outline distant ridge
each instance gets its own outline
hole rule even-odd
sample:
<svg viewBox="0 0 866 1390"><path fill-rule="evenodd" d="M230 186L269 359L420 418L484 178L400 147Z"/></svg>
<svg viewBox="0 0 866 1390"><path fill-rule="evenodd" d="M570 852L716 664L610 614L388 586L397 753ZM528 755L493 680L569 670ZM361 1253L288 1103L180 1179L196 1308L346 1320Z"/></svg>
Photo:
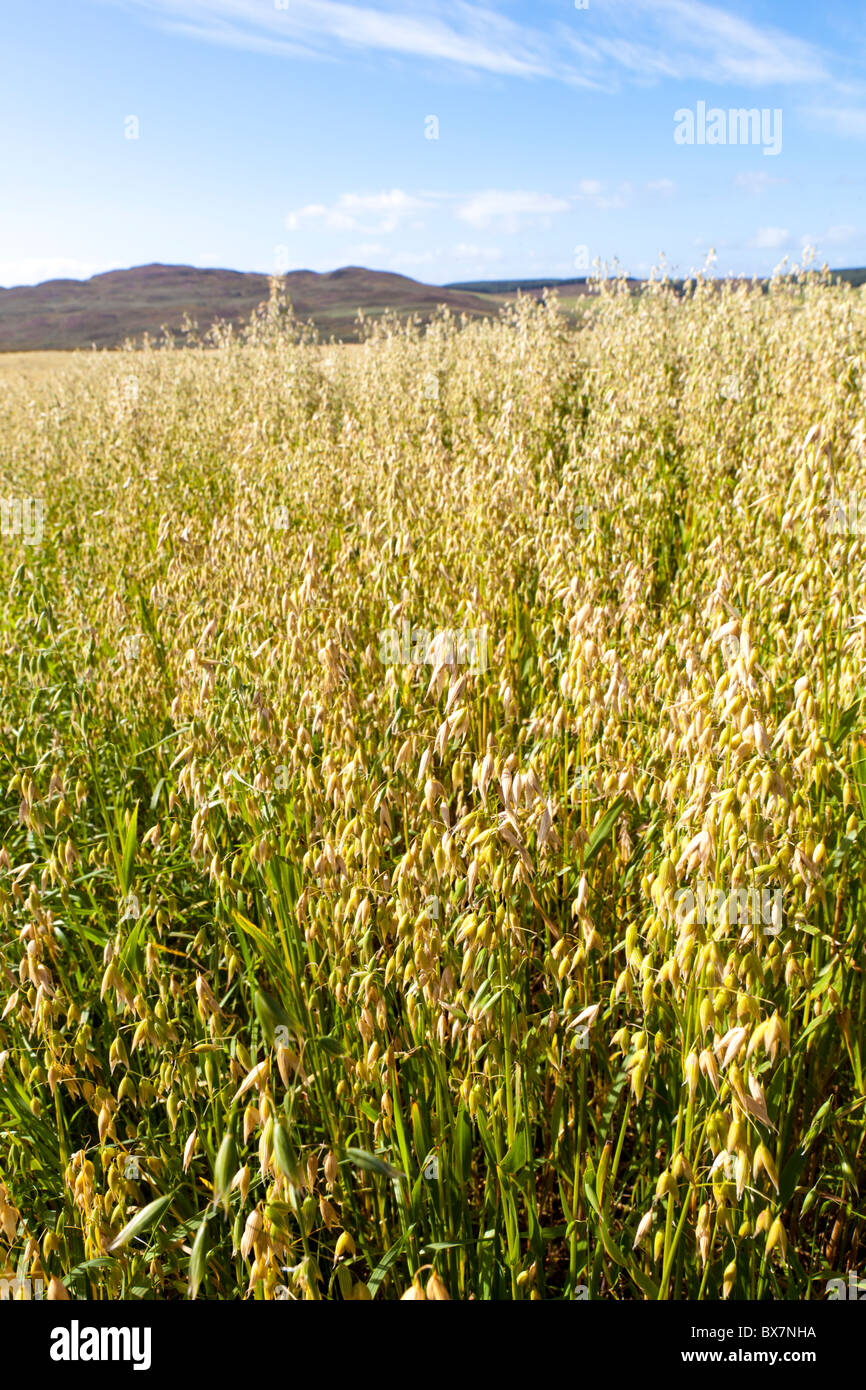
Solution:
<svg viewBox="0 0 866 1390"><path fill-rule="evenodd" d="M203 332L219 319L240 326L270 295L269 275L157 263L94 275L88 280L56 279L34 286L0 288L0 352L120 346L126 340L140 341L145 334L159 338L164 327L177 336L189 317ZM415 315L428 320L444 304L455 314L474 318L495 316L504 300L522 292L539 299L546 289L556 289L564 303L592 292L588 277L455 282L442 286L429 285L396 273L349 266L325 273L301 269L283 276L296 316L314 323L323 341L358 339L358 309L370 320L390 309L402 316ZM831 271L832 275L858 286L866 282L866 269L849 268ZM630 277L628 284L636 290L642 282Z"/></svg>
<svg viewBox="0 0 866 1390"><path fill-rule="evenodd" d="M57 279L37 285L0 289L0 351L117 347L128 339L140 340L144 333L159 337L163 326L178 334L187 315L196 322L202 332L220 318L236 325L247 321L257 306L268 299L270 290L268 275L219 269L153 264L98 274L86 280ZM416 313L429 318L442 303L456 313L478 318L496 312L489 302L469 292L422 284L399 274L350 266L326 273L298 269L283 277L297 317L314 322L322 337L350 340L358 336L356 316L360 307L369 318L391 309L403 315Z"/></svg>
<svg viewBox="0 0 866 1390"><path fill-rule="evenodd" d="M561 294L570 297L590 292L589 276L561 279L553 278L520 279L459 282L451 282L442 287L449 290L494 295L512 295L518 293L536 294L548 289L557 289ZM830 275L857 286L866 283L866 268L831 269ZM629 276L626 283L637 288L643 281ZM680 278L671 282L681 287L684 280ZM761 284L767 283L767 277L756 277ZM754 277L736 277L745 280L750 280Z"/></svg>
<svg viewBox="0 0 866 1390"><path fill-rule="evenodd" d="M567 279L560 279L552 278L500 280L465 282L450 282L442 288L479 293L506 295L521 292L542 291L549 288L574 287L577 292L587 292L588 277L574 277Z"/></svg>

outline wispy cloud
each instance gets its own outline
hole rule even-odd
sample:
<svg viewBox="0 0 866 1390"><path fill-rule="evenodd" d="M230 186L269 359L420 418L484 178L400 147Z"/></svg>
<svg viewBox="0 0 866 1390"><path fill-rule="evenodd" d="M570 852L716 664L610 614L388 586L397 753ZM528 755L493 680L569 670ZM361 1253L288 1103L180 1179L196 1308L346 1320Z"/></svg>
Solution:
<svg viewBox="0 0 866 1390"><path fill-rule="evenodd" d="M787 179L772 175L762 170L739 171L734 180L734 185L753 195L758 196L766 192L769 188L787 183Z"/></svg>
<svg viewBox="0 0 866 1390"><path fill-rule="evenodd" d="M330 230L360 232L366 235L380 235L394 232L408 219L418 219L420 214L432 204L428 201L398 189L372 194L344 193L331 205L309 204L287 215L285 223L288 230L296 231L305 225L317 223Z"/></svg>
<svg viewBox="0 0 866 1390"><path fill-rule="evenodd" d="M773 226L760 227L749 243L753 248L775 250L790 244L790 234L787 229Z"/></svg>
<svg viewBox="0 0 866 1390"><path fill-rule="evenodd" d="M805 233L794 236L788 229L774 226L761 227L747 244L755 249L777 251L784 248L813 248L820 252L824 249L840 248L856 242L862 234L859 228L851 224L835 224L827 227L819 233Z"/></svg>
<svg viewBox="0 0 866 1390"><path fill-rule="evenodd" d="M636 185L630 181L623 181L615 185L608 184L596 179L584 179L579 182L577 188L577 199L579 203L591 206L600 211L613 211L622 210L634 203L638 197L661 198L669 197L675 190L675 183L668 178L661 178Z"/></svg>
<svg viewBox="0 0 866 1390"><path fill-rule="evenodd" d="M416 251L395 251L382 244L360 244L349 247L347 251L350 260L361 263L375 256L387 256L389 265L404 267L430 266L442 263L467 265L479 270L503 260L502 248L462 242L452 246Z"/></svg>
<svg viewBox="0 0 866 1390"><path fill-rule="evenodd" d="M824 247L842 247L850 244L858 239L861 231L855 226L850 224L829 225L821 234L807 234L800 239L804 245L810 245L820 249Z"/></svg>
<svg viewBox="0 0 866 1390"><path fill-rule="evenodd" d="M402 268L415 269L436 264L439 253L433 250L424 251L397 251L391 257L391 264Z"/></svg>
<svg viewBox="0 0 866 1390"><path fill-rule="evenodd" d="M276 9L275 0L103 0L135 7L165 28L206 41L281 55L332 59L364 49L453 64L506 77L530 78L547 77L586 87L615 90L625 82L644 85L664 79L702 78L710 82L745 85L822 83L830 80L825 57L814 45L786 33L779 27L752 23L719 6L692 0L608 0L602 7L570 12L564 0L559 18L540 28L541 7L533 24L520 23L497 8L495 0L483 5L465 0L422 0L410 8L396 0L379 0L379 4L351 4L338 0L287 0L285 8Z"/></svg>
<svg viewBox="0 0 866 1390"><path fill-rule="evenodd" d="M424 229L423 215L430 212L444 214L481 231L492 228L511 236L531 226L549 228L554 218L588 206L600 211L620 210L639 200L667 198L675 191L675 183L666 177L639 184L626 181L614 185L591 179L581 180L573 193L560 194L527 190L486 189L462 195L439 191L414 193L399 189L371 193L345 192L330 203L316 202L291 211L285 218L286 229L294 233L313 226L337 233L350 232L373 238L401 231ZM448 254L475 260L491 254L474 245L464 245ZM373 243L381 251L378 241Z"/></svg>
<svg viewBox="0 0 866 1390"><path fill-rule="evenodd" d="M866 106L856 107L811 106L803 109L804 116L820 128L829 130L839 136L854 138L866 138Z"/></svg>
<svg viewBox="0 0 866 1390"><path fill-rule="evenodd" d="M336 43L350 53L366 49L446 62L508 76L528 77L555 74L568 77L555 47L545 36L486 7L457 0L416 6L417 13L406 13L406 7L386 0L378 6L343 3L339 0L289 0L284 9L277 9L274 0L127 0L164 27L209 42L288 56L334 58ZM580 80L577 71L570 74L572 80Z"/></svg>
<svg viewBox="0 0 866 1390"><path fill-rule="evenodd" d="M608 190L601 181L592 179L584 179L578 183L577 195L579 200L592 206L601 211L623 209L631 199L632 187L629 183L623 183L615 190Z"/></svg>
<svg viewBox="0 0 866 1390"><path fill-rule="evenodd" d="M570 210L571 204L567 199L537 192L488 190L474 194L458 207L456 216L479 230L496 223L505 233L515 233L529 222L540 219L547 224L551 215L563 213Z"/></svg>
<svg viewBox="0 0 866 1390"><path fill-rule="evenodd" d="M451 250L453 259L463 262L470 262L476 264L490 264L502 260L502 250L497 247L482 246L466 243L460 243Z"/></svg>
<svg viewBox="0 0 866 1390"><path fill-rule="evenodd" d="M109 269L119 268L119 263L111 266L68 257L31 257L17 260L0 261L0 286L9 287L38 284L48 280L61 279L83 280Z"/></svg>
<svg viewBox="0 0 866 1390"><path fill-rule="evenodd" d="M818 83L830 79L825 56L812 44L789 35L777 26L759 26L720 7L695 0L607 0L602 16L610 32L580 34L572 32L568 46L583 57L590 69L600 71L606 66L624 70L635 80L645 83L667 77L676 79L701 78L710 82L749 85Z"/></svg>

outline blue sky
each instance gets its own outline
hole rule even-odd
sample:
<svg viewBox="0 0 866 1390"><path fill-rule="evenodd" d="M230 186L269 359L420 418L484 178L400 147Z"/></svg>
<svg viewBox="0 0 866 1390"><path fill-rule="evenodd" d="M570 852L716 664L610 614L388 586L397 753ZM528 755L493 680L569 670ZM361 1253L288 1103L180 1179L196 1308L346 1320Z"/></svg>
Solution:
<svg viewBox="0 0 866 1390"><path fill-rule="evenodd" d="M20 284L156 261L265 271L363 264L437 283L474 278L569 276L597 258L641 276L663 255L680 274L700 267L713 247L717 273L769 273L786 257L798 263L807 243L831 266L866 265L866 33L863 0L753 0L714 4L683 0L571 0L429 0L398 4L388 0L25 0L0 16L0 158L0 285ZM725 143L674 140L684 112L697 112L721 111ZM729 111L765 110L765 132L739 130Z"/></svg>

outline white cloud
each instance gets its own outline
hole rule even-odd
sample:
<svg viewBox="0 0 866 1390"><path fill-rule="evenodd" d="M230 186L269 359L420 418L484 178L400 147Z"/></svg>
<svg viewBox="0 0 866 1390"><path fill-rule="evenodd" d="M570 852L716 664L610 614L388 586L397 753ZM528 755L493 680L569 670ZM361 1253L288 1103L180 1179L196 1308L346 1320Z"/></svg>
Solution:
<svg viewBox="0 0 866 1390"><path fill-rule="evenodd" d="M441 248L421 250L390 250L379 244L366 244L353 246L347 253L354 263L369 263L369 258L374 255L381 256L383 266L406 269L429 267L439 264L452 265L459 264L480 270L502 259L503 251L499 248L462 242L448 249Z"/></svg>
<svg viewBox="0 0 866 1390"><path fill-rule="evenodd" d="M506 232L515 233L529 221L541 219L548 225L550 216L569 211L571 204L565 199L535 192L490 190L474 194L457 208L457 217L480 230L495 222Z"/></svg>
<svg viewBox="0 0 866 1390"><path fill-rule="evenodd" d="M824 57L811 43L789 36L776 26L759 26L720 7L695 0L608 0L604 15L615 26L618 22L623 33L595 40L595 58L623 68L640 82L661 78L700 78L715 82L750 86L815 83L829 78ZM592 39L587 45L592 50Z"/></svg>
<svg viewBox="0 0 866 1390"><path fill-rule="evenodd" d="M0 286L9 287L38 284L47 280L60 279L85 280L96 274L121 267L117 265L90 262L68 257L35 257L0 262Z"/></svg>
<svg viewBox="0 0 866 1390"><path fill-rule="evenodd" d="M366 49L446 62L507 76L532 77L563 69L556 48L544 35L481 6L457 0L426 6L426 13L405 13L405 6L351 4L335 0L290 0L285 9L278 10L272 0L113 0L134 4L171 31L212 43L291 57L333 58L339 44L349 52Z"/></svg>
<svg viewBox="0 0 866 1390"><path fill-rule="evenodd" d="M405 251L400 251L393 254L390 258L392 265L404 267L419 267L434 264L439 258L441 254L437 251L430 250L417 252Z"/></svg>
<svg viewBox="0 0 866 1390"><path fill-rule="evenodd" d="M453 259L470 262L477 264L487 264L496 262L502 259L502 249L494 247L484 247L465 243L461 243L454 247L452 254Z"/></svg>
<svg viewBox="0 0 866 1390"><path fill-rule="evenodd" d="M762 170L750 170L738 173L734 180L735 186L743 189L756 196L765 192L768 188L786 183L787 179L772 175Z"/></svg>
<svg viewBox="0 0 866 1390"><path fill-rule="evenodd" d="M384 255L388 254L385 246L380 243L363 243L350 248L348 252L349 257L352 262L360 262L373 256Z"/></svg>
<svg viewBox="0 0 866 1390"><path fill-rule="evenodd" d="M596 179L582 179L577 186L577 197L580 202L587 203L599 211L621 210L629 206L639 194L667 197L675 191L675 183L667 178L660 178L637 186L629 181L624 181L615 186L609 186Z"/></svg>
<svg viewBox="0 0 866 1390"><path fill-rule="evenodd" d="M836 245L844 245L856 239L860 234L859 229L851 224L834 225L827 229L822 239L825 243Z"/></svg>
<svg viewBox="0 0 866 1390"><path fill-rule="evenodd" d="M787 229L772 226L759 229L749 244L753 247L759 249L777 249L790 243L790 235Z"/></svg>
<svg viewBox="0 0 866 1390"><path fill-rule="evenodd" d="M516 190L487 190L460 196L448 193L411 193L399 189L373 194L345 192L332 203L310 203L289 213L284 220L287 230L295 232L316 226L333 232L354 232L373 239L399 230L424 232L425 226L418 214L433 211L444 211L479 230L494 225L512 234L529 225L551 226L551 217L570 211L574 200L545 193ZM382 250L375 240L370 250ZM478 255L479 248L472 247L469 254Z"/></svg>
<svg viewBox="0 0 866 1390"><path fill-rule="evenodd" d="M615 210L624 208L633 190L630 184L620 184L618 190L606 190L604 185L600 181L591 179L584 179L577 184L577 195L580 200L588 203L600 211Z"/></svg>
<svg viewBox="0 0 866 1390"><path fill-rule="evenodd" d="M284 223L289 231L296 231L306 224L318 222L328 230L361 232L368 236L393 233L407 218L417 218L418 213L429 207L430 202L397 189L387 192L371 194L344 193L330 206L320 203L310 204L287 215ZM423 229L423 223L412 224Z"/></svg>
<svg viewBox="0 0 866 1390"><path fill-rule="evenodd" d="M866 107L842 107L812 106L804 108L803 114L819 127L827 129L840 136L854 138L866 138Z"/></svg>
<svg viewBox="0 0 866 1390"><path fill-rule="evenodd" d="M297 230L303 221L326 216L328 211L324 204L310 204L286 216L285 223L288 230Z"/></svg>
<svg viewBox="0 0 866 1390"><path fill-rule="evenodd" d="M137 6L142 13L171 31L207 42L287 56L334 60L342 51L350 55L362 49L454 64L503 76L524 78L549 77L587 88L614 90L625 80L642 85L665 78L697 78L740 85L803 84L828 80L824 57L818 49L772 25L761 26L700 0L610 0L576 15L563 0L558 18L545 29L518 22L500 12L506 1L432 0L407 6L399 0L357 4L336 0L289 0L285 9L277 10L273 0L107 0L111 3Z"/></svg>
<svg viewBox="0 0 866 1390"><path fill-rule="evenodd" d="M858 228L849 224L838 224L828 227L822 234L802 236L801 241L804 246L809 245L817 248L839 246L845 246L858 239L860 233Z"/></svg>

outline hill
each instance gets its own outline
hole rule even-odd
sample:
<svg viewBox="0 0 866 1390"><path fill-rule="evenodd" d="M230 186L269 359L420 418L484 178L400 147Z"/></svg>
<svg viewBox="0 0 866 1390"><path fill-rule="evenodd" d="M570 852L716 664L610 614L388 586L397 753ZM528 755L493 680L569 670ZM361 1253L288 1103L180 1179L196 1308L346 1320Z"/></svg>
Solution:
<svg viewBox="0 0 866 1390"><path fill-rule="evenodd" d="M119 347L127 338L140 339L143 334L158 335L164 326L178 333L187 314L203 329L219 319L241 324L269 295L269 279L266 275L225 270L154 264L95 275L87 280L57 279L33 286L0 289L0 351ZM357 337L356 311L361 307L369 318L388 310L431 316L439 305L476 317L495 313L489 301L466 291L427 285L402 275L347 266L326 274L301 269L285 275L289 297L299 318L313 320L323 337L351 340Z"/></svg>
<svg viewBox="0 0 866 1390"><path fill-rule="evenodd" d="M186 318L194 320L202 331L219 319L238 325L247 321L255 309L269 297L269 276L262 274L171 265L153 264L95 275L88 280L56 279L34 286L0 288L0 352L119 347L125 340L159 336L164 328L179 334ZM474 281L434 286L397 274L352 266L325 273L301 269L284 276L292 307L301 320L312 320L323 339L358 340L357 310L361 308L369 319L390 311L430 318L439 306L446 305L455 313L476 317L496 315L503 301L520 292L539 299L546 289L555 288L567 312L573 312L573 302L592 292L587 278ZM866 281L866 269L840 269L831 274L858 286ZM637 290L642 282L629 278L629 287Z"/></svg>

